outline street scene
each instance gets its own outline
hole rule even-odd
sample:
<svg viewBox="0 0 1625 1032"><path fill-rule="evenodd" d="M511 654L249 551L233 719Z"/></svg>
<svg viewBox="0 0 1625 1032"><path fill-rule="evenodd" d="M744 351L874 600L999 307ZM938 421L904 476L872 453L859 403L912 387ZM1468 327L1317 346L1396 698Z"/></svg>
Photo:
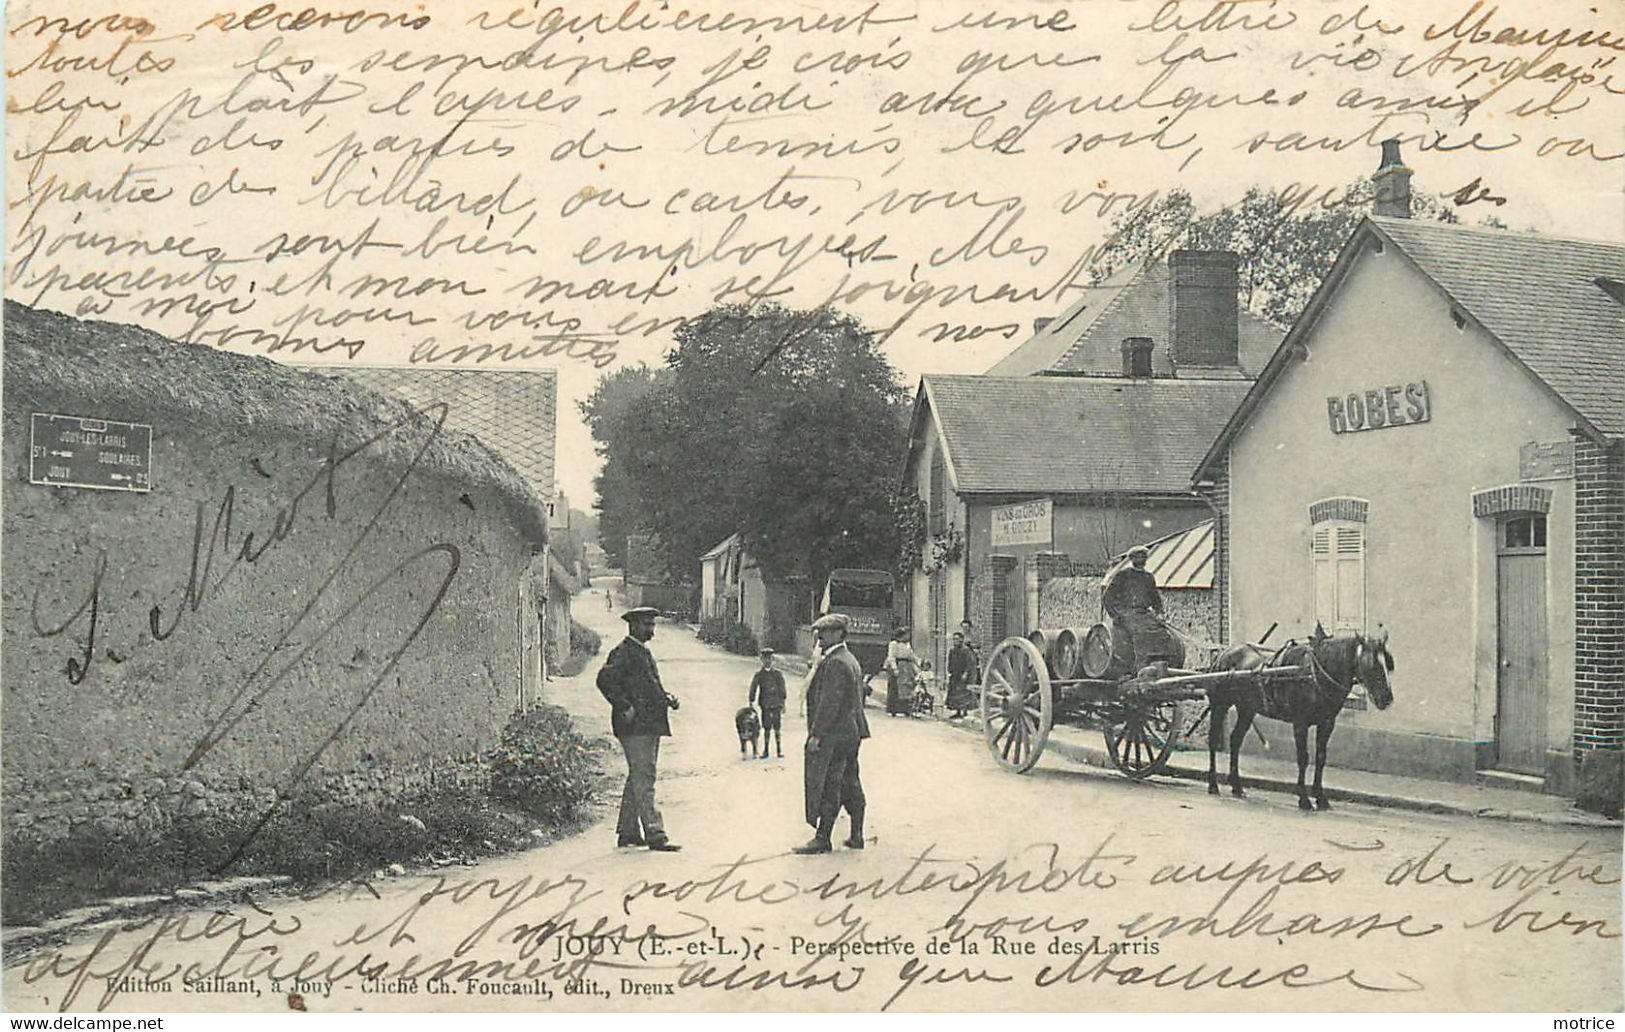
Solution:
<svg viewBox="0 0 1625 1032"><path fill-rule="evenodd" d="M226 923L204 908L87 929L5 973L7 998L54 1010L65 987L41 971L90 961L75 1008L89 1008L123 984L108 1010L140 1009L164 974L191 970L201 985L234 983L235 992L193 991L165 997L171 1009L261 1009L295 991L310 1010L481 1010L513 1006L513 992L540 993L527 1007L617 1010L648 1002L658 1009L793 1010L818 991L839 991L842 1007L953 1011L973 1006L991 984L1053 1008L1250 1010L1254 994L1290 987L1303 1008L1387 1009L1409 992L1447 1006L1516 1008L1529 980L1538 979L1558 1009L1600 1009L1619 994L1617 826L1558 823L1552 810L1475 817L1344 802L1307 824L1285 790L1213 799L1196 780L1137 781L1056 757L1020 778L992 763L977 731L930 718L889 717L872 697L862 765L869 807L864 849L801 857L801 758L805 724L792 686L785 760L741 759L731 723L755 664L700 644L686 626L661 623L650 645L667 688L682 700L661 753L660 807L679 854L615 848L613 796L581 835L527 853L334 888L313 901L265 889ZM588 735L608 735L609 718L590 671L551 686ZM580 607L608 643L620 620L601 606Z"/></svg>
<svg viewBox="0 0 1625 1032"><path fill-rule="evenodd" d="M1591 1021L1623 1009L1620 882L1625 830L1625 136L1613 70L1618 12L1575 0L1160 0L979 6L969 0L397 5L352 10L177 3L80 11L44 1L8 14L7 260L0 357L0 1008L72 1023L80 1014L381 1013L1142 1013L1518 1015Z"/></svg>

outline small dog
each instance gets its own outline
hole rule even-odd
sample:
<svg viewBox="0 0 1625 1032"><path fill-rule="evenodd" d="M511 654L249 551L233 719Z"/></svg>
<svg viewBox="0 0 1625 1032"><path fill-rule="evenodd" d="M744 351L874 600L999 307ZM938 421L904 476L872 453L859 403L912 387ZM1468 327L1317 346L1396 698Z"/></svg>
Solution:
<svg viewBox="0 0 1625 1032"><path fill-rule="evenodd" d="M742 758L755 758L758 752L758 743L761 727L759 718L754 707L747 706L736 711L735 724L740 743Z"/></svg>

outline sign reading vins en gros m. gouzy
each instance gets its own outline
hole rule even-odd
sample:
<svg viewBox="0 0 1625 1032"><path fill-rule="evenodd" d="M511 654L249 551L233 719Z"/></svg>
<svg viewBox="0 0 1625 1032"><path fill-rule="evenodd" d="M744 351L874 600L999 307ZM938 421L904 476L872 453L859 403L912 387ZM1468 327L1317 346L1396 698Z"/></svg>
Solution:
<svg viewBox="0 0 1625 1032"><path fill-rule="evenodd" d="M1431 417L1431 402L1426 380L1398 385L1389 385L1326 398L1330 431L1339 434L1428 422Z"/></svg>
<svg viewBox="0 0 1625 1032"><path fill-rule="evenodd" d="M991 510L991 545L996 546L1034 544L1047 544L1051 542L1053 529L1053 508L1051 499L1046 498L1038 500L996 507Z"/></svg>

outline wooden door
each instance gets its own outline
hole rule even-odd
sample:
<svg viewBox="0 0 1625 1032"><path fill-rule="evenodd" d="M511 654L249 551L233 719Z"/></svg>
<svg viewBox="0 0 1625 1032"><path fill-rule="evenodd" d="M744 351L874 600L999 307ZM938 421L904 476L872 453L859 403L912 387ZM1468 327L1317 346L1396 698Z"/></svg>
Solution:
<svg viewBox="0 0 1625 1032"><path fill-rule="evenodd" d="M1545 773L1547 655L1545 522L1543 517L1521 517L1503 521L1497 528L1499 541L1497 582L1498 636L1497 732L1499 768L1538 776Z"/></svg>

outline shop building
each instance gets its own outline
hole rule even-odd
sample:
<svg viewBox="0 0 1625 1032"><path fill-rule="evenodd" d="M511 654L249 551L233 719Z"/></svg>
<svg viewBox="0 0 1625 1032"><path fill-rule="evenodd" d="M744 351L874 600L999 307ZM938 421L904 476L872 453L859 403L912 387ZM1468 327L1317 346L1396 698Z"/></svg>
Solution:
<svg viewBox="0 0 1625 1032"><path fill-rule="evenodd" d="M952 630L967 617L981 641L994 642L1048 625L1039 607L1049 580L1059 576L1098 576L1127 548L1193 527L1214 514L1190 489L1186 462L1193 466L1246 392L1248 381L1073 377L928 376L921 380L903 481L925 501L928 534L922 564L907 584L915 648L941 667Z"/></svg>
<svg viewBox="0 0 1625 1032"><path fill-rule="evenodd" d="M924 502L928 526L920 565L903 587L917 649L939 666L945 661L949 634L966 618L982 642L1078 622L1085 597L1113 560L1135 544L1163 541L1214 517L1206 501L1190 492L1188 461L1198 461L1281 340L1283 332L1238 306L1238 255L1221 251L1181 250L1128 268L1089 290L1057 317L1037 321L1034 334L983 376L926 376L919 386L902 480ZM1188 631L1211 635L1211 621L1195 621ZM1045 592L1056 578L1074 578L1073 584Z"/></svg>
<svg viewBox="0 0 1625 1032"><path fill-rule="evenodd" d="M1378 216L1359 225L1320 289L1197 469L1196 485L1216 504L1221 630L1231 638L1253 638L1278 622L1273 642L1310 635L1317 622L1331 632L1388 630L1396 662L1394 706L1380 713L1355 698L1339 723L1338 763L1367 769L1504 783L1570 795L1586 758L1617 764L1625 699L1625 340L1621 322L1625 246Z"/></svg>

